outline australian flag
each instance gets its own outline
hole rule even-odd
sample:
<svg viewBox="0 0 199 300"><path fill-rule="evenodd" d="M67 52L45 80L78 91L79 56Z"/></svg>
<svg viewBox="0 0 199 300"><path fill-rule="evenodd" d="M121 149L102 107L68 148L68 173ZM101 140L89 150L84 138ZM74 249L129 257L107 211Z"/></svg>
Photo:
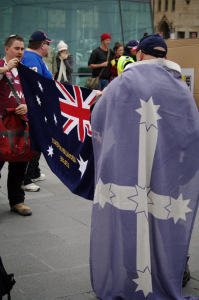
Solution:
<svg viewBox="0 0 199 300"><path fill-rule="evenodd" d="M18 69L21 82L28 108L28 116L30 123L30 129L31 149L42 152L47 162L51 169L62 182L74 193L87 199L93 200L94 184L94 174L93 151L91 137L91 128L89 120L90 112L90 106L93 102L97 92L88 89L70 85L63 85L56 81L51 80L20 64Z"/></svg>

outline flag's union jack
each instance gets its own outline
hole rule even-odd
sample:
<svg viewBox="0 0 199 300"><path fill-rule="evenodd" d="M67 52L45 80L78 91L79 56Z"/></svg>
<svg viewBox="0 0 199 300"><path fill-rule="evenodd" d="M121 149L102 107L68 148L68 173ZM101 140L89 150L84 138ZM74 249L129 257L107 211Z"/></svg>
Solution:
<svg viewBox="0 0 199 300"><path fill-rule="evenodd" d="M92 92L88 97L84 99L84 97L82 93L82 90L77 86L73 86L74 96L74 98L60 82L56 82L57 87L60 91L64 97L64 100L63 98L59 98L60 106L62 115L67 118L67 120L63 126L63 130L65 134L69 134L73 128L77 126L77 130L78 136L79 141L83 142L85 138L86 134L86 129L88 135L91 136L91 128L89 119L90 113L90 106L93 102L96 96L96 92Z"/></svg>

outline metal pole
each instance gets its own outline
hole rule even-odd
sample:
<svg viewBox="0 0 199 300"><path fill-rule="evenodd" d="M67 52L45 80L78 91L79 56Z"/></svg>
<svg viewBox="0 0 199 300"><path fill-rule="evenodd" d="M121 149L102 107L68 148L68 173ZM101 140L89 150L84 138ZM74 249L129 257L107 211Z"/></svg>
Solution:
<svg viewBox="0 0 199 300"><path fill-rule="evenodd" d="M123 24L122 14L121 7L121 1L119 0L119 4L120 16L121 27L122 37L122 42L124 45L124 37Z"/></svg>

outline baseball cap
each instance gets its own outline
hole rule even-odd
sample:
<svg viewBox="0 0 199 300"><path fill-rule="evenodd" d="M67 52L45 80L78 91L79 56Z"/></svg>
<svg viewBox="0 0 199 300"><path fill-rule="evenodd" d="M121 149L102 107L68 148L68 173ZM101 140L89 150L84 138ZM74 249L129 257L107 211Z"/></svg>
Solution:
<svg viewBox="0 0 199 300"><path fill-rule="evenodd" d="M42 31L35 31L31 36L29 42L41 41L45 41L49 43L51 43L54 41L52 40L46 37L48 36Z"/></svg>
<svg viewBox="0 0 199 300"><path fill-rule="evenodd" d="M167 53L167 45L163 38L158 34L153 34L144 37L141 39L137 47L137 50L142 50L143 53L154 56L155 57L165 57ZM155 49L156 47L160 47L164 49L166 51Z"/></svg>
<svg viewBox="0 0 199 300"><path fill-rule="evenodd" d="M137 50L138 41L136 40L131 40L127 43L126 48L132 49L130 50L133 51L133 52Z"/></svg>

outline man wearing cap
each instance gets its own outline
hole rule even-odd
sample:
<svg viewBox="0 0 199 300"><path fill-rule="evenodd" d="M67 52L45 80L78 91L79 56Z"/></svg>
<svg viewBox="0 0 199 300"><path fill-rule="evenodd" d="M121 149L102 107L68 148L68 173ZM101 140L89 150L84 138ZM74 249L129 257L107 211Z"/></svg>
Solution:
<svg viewBox="0 0 199 300"><path fill-rule="evenodd" d="M27 49L24 51L24 55L22 61L23 64L44 76L50 79L53 79L53 75L48 69L42 59L43 57L47 57L49 49L49 44L53 42L53 40L49 39L46 34L42 31L36 31L31 35ZM28 164L28 166L22 187L23 190L29 192L36 192L40 190L40 186L36 185L35 182L45 180L45 175L40 172L39 161L41 154L40 152L36 152L35 156L32 159Z"/></svg>
<svg viewBox="0 0 199 300"><path fill-rule="evenodd" d="M88 68L93 70L92 71L92 77L98 77L103 68L103 71L100 77L99 84L99 90L103 90L109 83L110 77L110 63L113 58L114 54L114 52L110 49L107 48L109 47L111 40L111 35L107 33L103 33L101 36L101 46L100 46L92 51L91 55L88 62Z"/></svg>
<svg viewBox="0 0 199 300"><path fill-rule="evenodd" d="M94 107L91 122L93 134L92 138L95 164L95 192L92 210L90 253L91 286L99 299L126 299L130 300L139 299L169 300L174 299L182 300L186 299L197 300L193 297L182 296L182 280L187 260L187 254L190 240L199 200L199 160L198 156L199 146L199 126L198 109L189 88L181 78L181 69L179 65L166 59L167 51L167 46L163 38L156 34L152 34L142 38L138 44L137 53L137 62L127 65L122 74L113 80Z"/></svg>
<svg viewBox="0 0 199 300"><path fill-rule="evenodd" d="M43 57L47 57L48 55L49 48L49 44L53 42L53 40L49 39L45 33L41 31L37 31L32 34L32 35L29 41L28 47L24 52L24 56L22 60L22 63L35 71L48 78L53 79L53 75L52 74L47 68L45 64L42 59Z"/></svg>

